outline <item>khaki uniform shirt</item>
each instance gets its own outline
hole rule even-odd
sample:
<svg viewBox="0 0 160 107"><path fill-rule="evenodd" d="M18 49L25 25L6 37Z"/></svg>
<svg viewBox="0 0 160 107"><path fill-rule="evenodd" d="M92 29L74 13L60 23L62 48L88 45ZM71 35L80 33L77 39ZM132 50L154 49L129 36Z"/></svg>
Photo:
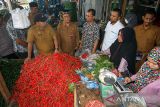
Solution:
<svg viewBox="0 0 160 107"><path fill-rule="evenodd" d="M46 54L51 53L54 51L54 38L52 37L56 36L56 34L50 25L45 25L47 26L43 29L36 25L34 25L29 29L27 38L27 42L34 42L38 51L38 53L42 53Z"/></svg>
<svg viewBox="0 0 160 107"><path fill-rule="evenodd" d="M156 26L152 25L147 29L144 29L143 25L138 25L140 26L137 26L134 28L136 36L137 44L137 50L143 53L147 53L151 51L150 50L154 48L154 46L160 46L160 28Z"/></svg>
<svg viewBox="0 0 160 107"><path fill-rule="evenodd" d="M60 47L62 51L62 52L67 53L71 55L74 55L75 48L78 46L79 42L79 31L78 33L77 25L74 23L70 23L69 27L67 27L62 23L60 23L57 28L57 36Z"/></svg>

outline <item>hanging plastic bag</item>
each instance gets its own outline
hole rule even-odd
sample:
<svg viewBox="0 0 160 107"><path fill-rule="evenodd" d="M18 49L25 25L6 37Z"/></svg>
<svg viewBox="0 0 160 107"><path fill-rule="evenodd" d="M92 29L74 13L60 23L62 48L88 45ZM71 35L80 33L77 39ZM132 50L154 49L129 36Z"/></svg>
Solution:
<svg viewBox="0 0 160 107"><path fill-rule="evenodd" d="M15 9L10 12L12 17L13 23L13 27L17 29L21 29L28 28L30 26L30 22L28 18L28 13L30 12L26 11L28 10L22 9L17 8Z"/></svg>

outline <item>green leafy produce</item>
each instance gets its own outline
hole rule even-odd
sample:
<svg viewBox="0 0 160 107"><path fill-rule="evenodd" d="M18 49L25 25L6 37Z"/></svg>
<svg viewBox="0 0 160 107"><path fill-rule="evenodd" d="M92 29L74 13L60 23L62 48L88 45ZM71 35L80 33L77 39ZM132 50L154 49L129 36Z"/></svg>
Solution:
<svg viewBox="0 0 160 107"><path fill-rule="evenodd" d="M95 70L94 68L93 74L95 75L95 78L98 78L100 69L102 68L106 68L106 69L110 70L114 68L114 64L110 61L109 57L105 55L101 55L101 56L94 60L96 60Z"/></svg>
<svg viewBox="0 0 160 107"><path fill-rule="evenodd" d="M74 91L75 85L74 83L70 83L69 86L69 92L73 93L72 92Z"/></svg>

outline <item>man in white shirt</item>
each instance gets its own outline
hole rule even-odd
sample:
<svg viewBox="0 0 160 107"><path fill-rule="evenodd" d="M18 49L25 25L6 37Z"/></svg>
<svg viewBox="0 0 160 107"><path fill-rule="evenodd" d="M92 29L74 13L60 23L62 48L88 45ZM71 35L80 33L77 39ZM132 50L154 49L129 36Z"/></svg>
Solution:
<svg viewBox="0 0 160 107"><path fill-rule="evenodd" d="M102 45L102 49L100 50L104 51L108 49L112 44L112 43L116 42L115 41L118 37L118 33L120 29L124 28L124 26L120 21L121 16L121 12L120 9L116 9L118 8L114 9L111 11L110 21L107 23L106 29L105 27L105 32L104 39Z"/></svg>

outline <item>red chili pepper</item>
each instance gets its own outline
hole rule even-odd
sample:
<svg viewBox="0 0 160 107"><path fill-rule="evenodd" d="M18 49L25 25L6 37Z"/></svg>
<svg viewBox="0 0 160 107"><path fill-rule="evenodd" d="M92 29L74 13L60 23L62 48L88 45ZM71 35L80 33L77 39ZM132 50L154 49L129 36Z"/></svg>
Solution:
<svg viewBox="0 0 160 107"><path fill-rule="evenodd" d="M80 56L84 59L86 59L88 57L88 53L84 53Z"/></svg>
<svg viewBox="0 0 160 107"><path fill-rule="evenodd" d="M45 56L41 55L37 56L34 60L30 61L23 65L22 70L22 72L19 78L16 82L16 84L13 91L13 95L12 98L16 99L19 104L20 107L73 107L74 99L73 100L73 95L72 93L68 93L68 85L71 83L79 81L79 77L80 76L76 75L75 70L80 68L82 64L78 58L73 57L66 54L57 54L59 53L47 56Z"/></svg>

